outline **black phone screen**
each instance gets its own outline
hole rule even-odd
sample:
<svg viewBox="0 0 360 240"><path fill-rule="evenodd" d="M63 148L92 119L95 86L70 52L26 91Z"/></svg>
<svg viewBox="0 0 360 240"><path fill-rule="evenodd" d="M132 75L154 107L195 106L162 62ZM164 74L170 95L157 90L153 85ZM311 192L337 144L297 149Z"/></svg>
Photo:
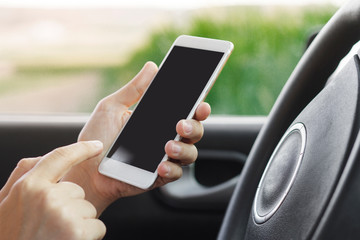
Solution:
<svg viewBox="0 0 360 240"><path fill-rule="evenodd" d="M151 172L155 171L158 165L165 155L164 147L167 141L174 139L176 136L176 125L179 120L187 118L190 112L216 68L224 53L185 47L174 46L172 50L165 61L139 103L119 136L106 157L144 169Z"/></svg>

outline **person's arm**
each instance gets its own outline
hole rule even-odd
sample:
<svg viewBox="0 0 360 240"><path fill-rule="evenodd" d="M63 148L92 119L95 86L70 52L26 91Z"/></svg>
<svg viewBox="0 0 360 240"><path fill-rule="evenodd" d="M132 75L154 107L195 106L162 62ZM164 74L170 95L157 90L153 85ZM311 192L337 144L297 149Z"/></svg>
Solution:
<svg viewBox="0 0 360 240"><path fill-rule="evenodd" d="M59 182L62 177L74 166L88 159L94 158L102 152L103 146L101 142L97 141L81 142L57 149L42 157L25 159L21 160L0 192L0 227L1 239L101 239L105 234L106 230L105 226L100 220L96 218L97 214L95 207L85 199L85 194L83 189L75 183L67 182Z"/></svg>
<svg viewBox="0 0 360 240"><path fill-rule="evenodd" d="M132 81L116 92L100 101L86 124L79 135L79 141L98 139L104 143L104 149L103 153L88 161L82 163L73 168L64 178L64 180L73 182L81 186L86 191L86 199L90 201L96 207L99 214L114 201L119 198L138 194L144 192L143 190L113 179L107 177L100 174L97 169L99 164L102 159L131 113L128 108L137 102L157 72L157 67L154 63L148 62ZM199 122L206 119L209 115L211 110L209 104L205 103L201 103L197 109L194 118L190 120L182 120L177 124L176 129L179 135L183 138L181 142L171 140L164 146L167 154L173 161L165 161L161 163L158 169L158 178L154 186L154 188L175 180L181 177L182 173L181 165L191 164L197 157L197 150L194 144L201 139L203 132L203 125ZM186 92L183 96L186 97Z"/></svg>

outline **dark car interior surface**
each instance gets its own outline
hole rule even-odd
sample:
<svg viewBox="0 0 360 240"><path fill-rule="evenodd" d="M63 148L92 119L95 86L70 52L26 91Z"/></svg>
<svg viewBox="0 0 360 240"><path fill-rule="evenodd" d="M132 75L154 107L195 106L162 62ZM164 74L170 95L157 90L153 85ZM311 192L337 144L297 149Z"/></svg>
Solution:
<svg viewBox="0 0 360 240"><path fill-rule="evenodd" d="M198 144L199 156L195 164L184 168L183 178L164 187L137 196L120 199L108 208L101 217L107 227L106 239L327 239L360 239L360 154L359 81L360 65L359 52L347 54L360 39L360 1L353 0L341 7L311 43L285 85L268 117L213 116L204 122L205 135ZM42 155L59 146L73 143L89 116L77 116L1 115L0 120L0 135L2 159L0 163L0 183L2 186L20 158Z"/></svg>

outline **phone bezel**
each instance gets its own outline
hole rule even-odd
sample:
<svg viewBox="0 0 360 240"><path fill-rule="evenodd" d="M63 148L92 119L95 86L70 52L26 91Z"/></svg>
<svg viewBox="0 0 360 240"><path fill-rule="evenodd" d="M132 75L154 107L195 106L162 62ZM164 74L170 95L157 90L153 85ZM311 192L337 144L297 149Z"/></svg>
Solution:
<svg viewBox="0 0 360 240"><path fill-rule="evenodd" d="M233 49L233 44L228 41L213 39L190 36L184 35L180 35L174 42L167 53L159 67L160 69L170 53L175 46L179 46L213 51L223 52L224 54L208 81L198 99L193 106L186 119L191 119L194 115L197 107L205 98L225 64ZM148 171L122 162L106 157L113 146L113 144L106 153L104 158L101 162L98 169L100 173L107 176L143 189L148 189L153 185L158 175L157 173L157 169L153 172ZM159 163L168 159L166 153L163 158ZM176 134L175 140L180 140L180 136ZM116 139L121 135L122 129L116 138ZM125 124L123 128L127 127L125 122ZM146 90L143 95L145 96ZM136 112L136 106L134 110ZM141 98L139 102L143 99Z"/></svg>

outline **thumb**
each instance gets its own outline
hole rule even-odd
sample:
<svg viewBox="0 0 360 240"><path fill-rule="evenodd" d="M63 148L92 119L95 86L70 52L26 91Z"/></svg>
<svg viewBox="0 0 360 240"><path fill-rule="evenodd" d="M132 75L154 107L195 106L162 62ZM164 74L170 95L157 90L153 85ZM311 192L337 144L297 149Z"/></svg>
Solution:
<svg viewBox="0 0 360 240"><path fill-rule="evenodd" d="M127 108L131 106L137 102L142 96L145 91L155 76L158 70L158 69L155 63L151 62L147 62L139 73L129 82L123 87L112 95L111 98L112 98L119 104L125 105Z"/></svg>

